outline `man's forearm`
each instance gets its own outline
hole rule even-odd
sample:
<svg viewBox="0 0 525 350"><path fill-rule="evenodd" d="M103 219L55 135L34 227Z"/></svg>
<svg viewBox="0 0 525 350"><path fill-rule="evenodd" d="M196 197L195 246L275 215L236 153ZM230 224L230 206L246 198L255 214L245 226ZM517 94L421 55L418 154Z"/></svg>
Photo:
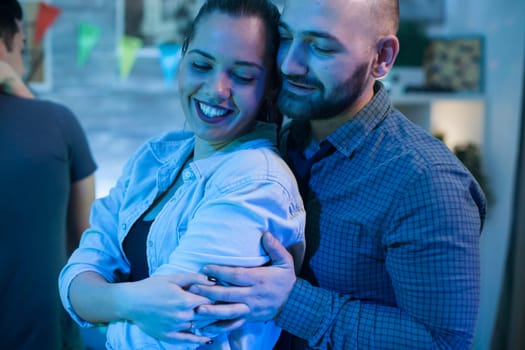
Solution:
<svg viewBox="0 0 525 350"><path fill-rule="evenodd" d="M359 348L368 349L422 349L439 348L448 349L450 345L469 344L472 340L471 334L436 328L433 331L431 325L425 325L398 307L385 305L369 301L359 300L352 296L334 292L310 285L307 281L298 279L288 299L276 320L277 325L292 334L302 339L312 347L323 349L354 349Z"/></svg>

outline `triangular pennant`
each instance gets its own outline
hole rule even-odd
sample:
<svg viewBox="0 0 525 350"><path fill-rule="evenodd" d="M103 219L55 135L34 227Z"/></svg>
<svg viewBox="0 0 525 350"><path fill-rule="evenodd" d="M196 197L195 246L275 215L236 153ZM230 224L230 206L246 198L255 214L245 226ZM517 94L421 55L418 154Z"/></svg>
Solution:
<svg viewBox="0 0 525 350"><path fill-rule="evenodd" d="M61 13L61 9L55 6L41 2L39 2L37 11L36 20L36 24L33 42L35 46L39 44L47 31L59 15Z"/></svg>
<svg viewBox="0 0 525 350"><path fill-rule="evenodd" d="M79 66L83 66L92 50L97 43L100 37L101 33L100 27L91 24L85 23L80 23L79 28L77 39L77 63Z"/></svg>
<svg viewBox="0 0 525 350"><path fill-rule="evenodd" d="M142 46L143 41L139 38L130 36L125 36L120 39L119 46L119 53L120 75L121 79L126 79L128 76L134 64L136 57L137 52Z"/></svg>
<svg viewBox="0 0 525 350"><path fill-rule="evenodd" d="M167 86L172 86L174 81L175 75L181 56L181 45L174 43L164 43L159 45L161 70L162 70L164 80Z"/></svg>

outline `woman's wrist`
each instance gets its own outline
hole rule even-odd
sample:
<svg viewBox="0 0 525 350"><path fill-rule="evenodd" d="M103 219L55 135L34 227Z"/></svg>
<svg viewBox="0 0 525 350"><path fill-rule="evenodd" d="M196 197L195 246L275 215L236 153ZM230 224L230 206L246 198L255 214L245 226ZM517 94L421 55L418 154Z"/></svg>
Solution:
<svg viewBox="0 0 525 350"><path fill-rule="evenodd" d="M112 300L111 304L115 307L114 308L115 317L119 320L133 321L132 318L133 311L136 298L133 295L133 282L122 282L118 283L110 284L108 291L110 298Z"/></svg>

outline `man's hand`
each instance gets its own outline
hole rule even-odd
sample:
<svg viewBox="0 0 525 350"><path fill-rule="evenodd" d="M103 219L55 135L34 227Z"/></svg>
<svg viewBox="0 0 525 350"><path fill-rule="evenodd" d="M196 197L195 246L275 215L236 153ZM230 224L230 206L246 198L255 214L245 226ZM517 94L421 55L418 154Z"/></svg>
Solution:
<svg viewBox="0 0 525 350"><path fill-rule="evenodd" d="M248 268L208 265L203 268L203 273L218 280L217 286L194 285L190 288L190 292L198 294L216 302L216 304L205 304L197 307L197 314L225 320L201 329L206 334L216 334L236 329L246 322L262 322L274 319L278 314L286 301L291 290L296 280L292 256L288 252L270 233L265 233L262 240L264 248L271 258L271 265L260 267Z"/></svg>
<svg viewBox="0 0 525 350"><path fill-rule="evenodd" d="M21 78L7 62L0 60L0 92L4 91L5 93L21 97L30 98L34 98L32 93L24 83Z"/></svg>

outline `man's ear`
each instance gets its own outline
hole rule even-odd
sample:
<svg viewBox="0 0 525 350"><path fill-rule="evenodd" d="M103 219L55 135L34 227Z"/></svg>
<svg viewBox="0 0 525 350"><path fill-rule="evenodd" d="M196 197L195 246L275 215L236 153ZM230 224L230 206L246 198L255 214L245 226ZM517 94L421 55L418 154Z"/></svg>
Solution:
<svg viewBox="0 0 525 350"><path fill-rule="evenodd" d="M398 38L394 35L387 35L379 39L376 45L376 61L373 67L372 73L375 78L379 79L385 77L391 69L399 52L399 42Z"/></svg>

